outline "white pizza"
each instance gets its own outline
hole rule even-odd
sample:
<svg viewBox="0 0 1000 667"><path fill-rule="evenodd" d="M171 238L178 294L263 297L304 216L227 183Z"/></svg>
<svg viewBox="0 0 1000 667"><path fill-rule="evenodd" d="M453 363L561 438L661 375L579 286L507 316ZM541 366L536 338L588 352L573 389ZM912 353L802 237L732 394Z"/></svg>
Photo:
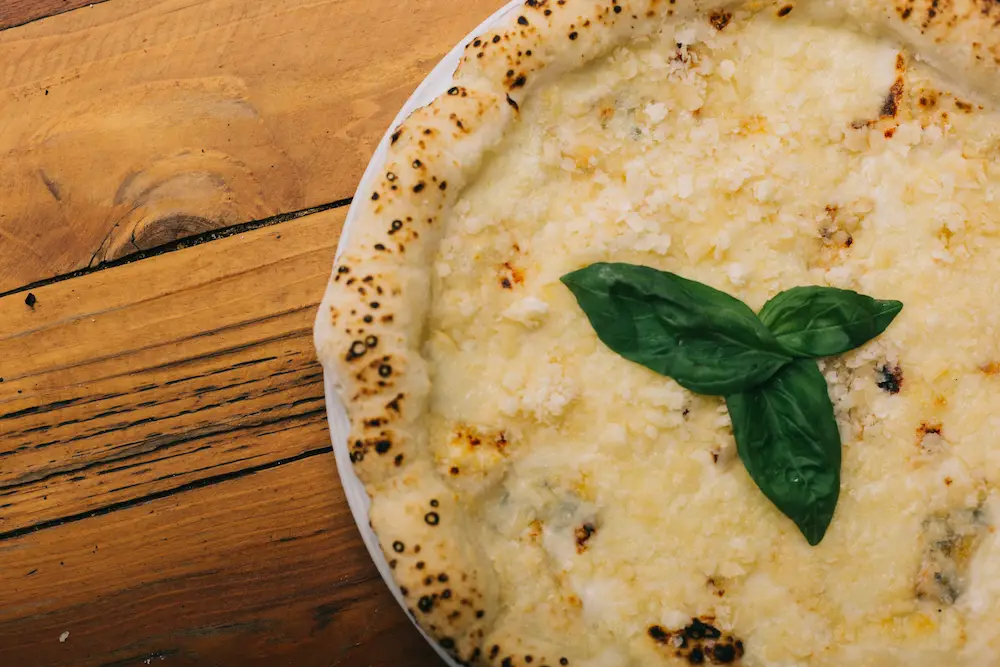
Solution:
<svg viewBox="0 0 1000 667"><path fill-rule="evenodd" d="M503 667L638 667L735 663L749 667L1000 667L1000 289L1000 3L995 0L717 0L528 0L491 30L470 42L448 93L411 115L392 135L388 156L345 239L315 326L318 353L351 416L350 460L372 499L371 522L414 619L461 664ZM816 546L762 493L742 462L725 398L700 394L615 352L603 341L562 277L586 267L613 261L671 272L730 294L756 312L779 292L802 286L832 287L899 301L906 306L885 333L847 353L820 359L842 444L838 504L825 536Z"/></svg>

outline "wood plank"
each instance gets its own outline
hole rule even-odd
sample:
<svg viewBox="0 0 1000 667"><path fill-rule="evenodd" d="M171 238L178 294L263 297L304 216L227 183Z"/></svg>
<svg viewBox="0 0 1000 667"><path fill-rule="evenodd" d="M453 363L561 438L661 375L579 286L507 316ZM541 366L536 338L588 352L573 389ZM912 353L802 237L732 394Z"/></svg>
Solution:
<svg viewBox="0 0 1000 667"><path fill-rule="evenodd" d="M329 667L333 665L370 665L376 667L426 667L440 664L388 592L365 551L338 486L332 455L323 455L226 483L198 489L94 519L0 542L0 665L141 667L145 665Z"/></svg>
<svg viewBox="0 0 1000 667"><path fill-rule="evenodd" d="M38 0L5 0L0 6L0 30L25 24L42 18L67 12L79 8L105 1L105 0Z"/></svg>
<svg viewBox="0 0 1000 667"><path fill-rule="evenodd" d="M154 247L180 237L349 198L375 146L408 95L445 52L500 5L502 0L445 1L353 0L116 0L0 32L0 183L0 292Z"/></svg>
<svg viewBox="0 0 1000 667"><path fill-rule="evenodd" d="M21 294L0 298L0 538L0 665L147 665L293 665L302 667L356 664L395 666L437 665L436 659L382 584L359 537L338 482L323 411L321 371L312 354L311 322L328 276L345 209L341 208L35 289L32 308Z"/></svg>
<svg viewBox="0 0 1000 667"><path fill-rule="evenodd" d="M346 207L34 290L34 306L26 305L24 294L0 298L0 378L0 537L60 522L202 480L294 458L327 445L321 369L315 361L311 333L312 320L331 268L334 249Z"/></svg>

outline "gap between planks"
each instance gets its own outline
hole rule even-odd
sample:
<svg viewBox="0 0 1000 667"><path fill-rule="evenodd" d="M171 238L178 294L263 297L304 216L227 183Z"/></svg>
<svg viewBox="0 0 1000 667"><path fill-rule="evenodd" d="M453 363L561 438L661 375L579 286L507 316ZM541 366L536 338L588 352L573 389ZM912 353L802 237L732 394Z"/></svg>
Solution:
<svg viewBox="0 0 1000 667"><path fill-rule="evenodd" d="M0 299L0 320L9 323L0 343L0 541L107 514L321 455L329 451L321 368L314 358L311 324L326 285L346 208L341 207L36 289L33 309L16 294Z"/></svg>
<svg viewBox="0 0 1000 667"><path fill-rule="evenodd" d="M58 275L0 293L0 298L20 293L29 292L40 287L84 276L89 274L160 255L262 228L279 224L332 209L349 206L354 199L348 198L310 208L276 215L265 219L238 224L179 239L150 249L127 255L117 259L75 271L71 273Z"/></svg>

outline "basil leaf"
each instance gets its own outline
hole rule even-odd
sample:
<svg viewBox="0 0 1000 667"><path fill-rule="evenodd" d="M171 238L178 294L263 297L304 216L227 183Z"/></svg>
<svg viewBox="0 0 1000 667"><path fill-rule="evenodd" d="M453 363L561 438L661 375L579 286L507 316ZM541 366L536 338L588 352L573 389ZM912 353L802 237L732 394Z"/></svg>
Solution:
<svg viewBox="0 0 1000 667"><path fill-rule="evenodd" d="M562 282L572 291L602 342L623 357L672 378L686 388L699 394L724 395L751 389L768 379L792 360L750 308L737 299L705 285L647 267L618 263L599 263L563 276Z"/></svg>
<svg viewBox="0 0 1000 667"><path fill-rule="evenodd" d="M814 360L797 360L782 369L768 382L752 391L739 393L726 397L739 455L752 479L781 512L793 520L811 545L815 546L821 542L833 517L840 490L841 441L825 379Z"/></svg>
<svg viewBox="0 0 1000 667"><path fill-rule="evenodd" d="M781 293L768 302L759 313L760 318L787 351L798 357L822 357L838 355L856 348L881 334L902 310L903 304L898 301L880 301L852 291L825 287L797 287Z"/></svg>

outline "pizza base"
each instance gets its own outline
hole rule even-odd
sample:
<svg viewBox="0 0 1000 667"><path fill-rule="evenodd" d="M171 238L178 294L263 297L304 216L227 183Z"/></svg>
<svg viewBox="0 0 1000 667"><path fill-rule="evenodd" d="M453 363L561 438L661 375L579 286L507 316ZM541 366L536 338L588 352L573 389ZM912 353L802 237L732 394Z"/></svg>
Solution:
<svg viewBox="0 0 1000 667"><path fill-rule="evenodd" d="M1000 646L1000 544L993 531L1000 504L990 476L1000 464L989 400L996 380L996 225L991 217L999 123L993 113L998 46L992 26L1000 10L986 2L705 3L690 1L531 1L468 46L451 90L395 130L383 173L346 237L316 324L317 350L351 416L351 460L373 499L371 521L410 610L422 627L461 662L496 665L634 665L739 662L749 665L997 665ZM800 284L829 284L905 301L906 313L881 340L825 365L845 445L844 494L828 538L814 550L756 490L737 462L724 408L603 349L557 278L591 262L612 259L658 266L719 287L758 307L780 290Z"/></svg>

